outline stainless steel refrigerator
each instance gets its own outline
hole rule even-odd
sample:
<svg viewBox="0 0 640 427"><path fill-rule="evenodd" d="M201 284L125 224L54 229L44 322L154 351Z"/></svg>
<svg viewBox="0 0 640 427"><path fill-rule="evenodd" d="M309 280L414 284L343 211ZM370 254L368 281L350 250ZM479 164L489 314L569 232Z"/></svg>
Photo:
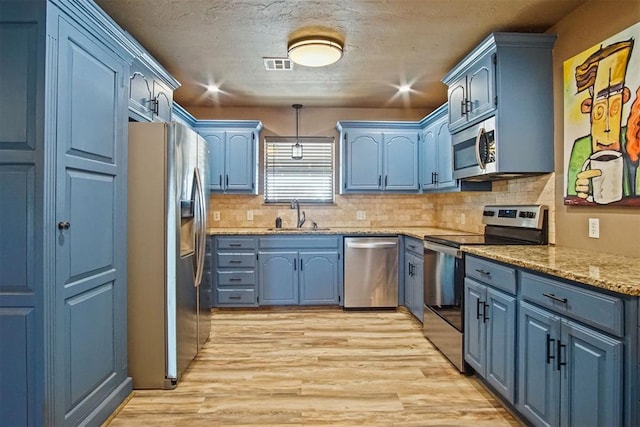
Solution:
<svg viewBox="0 0 640 427"><path fill-rule="evenodd" d="M128 368L135 389L174 388L186 368L206 341L210 333L209 303L201 300L201 296L210 294L200 285L211 285L203 281L208 195L205 179L208 175L208 152L205 140L193 131L178 123L129 123L128 188Z"/></svg>

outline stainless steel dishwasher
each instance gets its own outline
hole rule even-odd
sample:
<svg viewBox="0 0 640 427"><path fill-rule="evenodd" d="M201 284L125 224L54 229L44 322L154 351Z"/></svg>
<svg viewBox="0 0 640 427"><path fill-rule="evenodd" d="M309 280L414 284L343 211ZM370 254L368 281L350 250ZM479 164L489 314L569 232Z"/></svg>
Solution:
<svg viewBox="0 0 640 427"><path fill-rule="evenodd" d="M349 237L344 240L345 251L344 270L344 308L376 308L397 307L398 303L398 237Z"/></svg>

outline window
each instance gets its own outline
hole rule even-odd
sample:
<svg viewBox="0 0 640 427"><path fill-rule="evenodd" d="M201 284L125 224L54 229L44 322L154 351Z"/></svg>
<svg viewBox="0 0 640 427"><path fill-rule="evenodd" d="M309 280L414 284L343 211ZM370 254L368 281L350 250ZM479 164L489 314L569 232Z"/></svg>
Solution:
<svg viewBox="0 0 640 427"><path fill-rule="evenodd" d="M328 137L302 137L298 139L303 148L303 159L292 159L292 147L296 142L296 137L265 137L265 183L264 195L266 203L288 203L294 199L306 203L333 203L334 183L334 138Z"/></svg>

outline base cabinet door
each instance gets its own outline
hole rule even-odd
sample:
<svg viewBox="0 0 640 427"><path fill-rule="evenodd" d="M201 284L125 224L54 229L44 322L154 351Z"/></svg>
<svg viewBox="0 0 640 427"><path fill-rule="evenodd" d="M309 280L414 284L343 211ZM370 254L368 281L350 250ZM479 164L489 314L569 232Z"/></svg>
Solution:
<svg viewBox="0 0 640 427"><path fill-rule="evenodd" d="M559 346L558 356L560 357L561 391L561 425L572 426L613 426L622 425L622 357L623 343L591 329L567 320L562 320L562 336Z"/></svg>
<svg viewBox="0 0 640 427"><path fill-rule="evenodd" d="M465 283L465 361L499 393L511 403L515 403L515 391L516 301L515 297L479 283L467 277Z"/></svg>
<svg viewBox="0 0 640 427"><path fill-rule="evenodd" d="M533 306L521 301L519 321L520 346L519 395L518 408L531 423L542 426L587 426L622 425L622 355L623 345L621 341L607 336L597 331Z"/></svg>
<svg viewBox="0 0 640 427"><path fill-rule="evenodd" d="M465 286L464 290L465 294L464 339L464 360L480 375L485 378L486 332L482 315L484 307L484 302L486 298L486 286L480 284L470 279L465 279Z"/></svg>
<svg viewBox="0 0 640 427"><path fill-rule="evenodd" d="M338 253L335 251L301 251L299 255L300 261L299 279L300 281L300 305L318 305L339 304L338 293L339 274L338 265Z"/></svg>
<svg viewBox="0 0 640 427"><path fill-rule="evenodd" d="M487 288L487 305L483 314L486 321L486 368L485 379L511 403L515 402L515 353L514 349L516 344L516 302L515 298L491 288Z"/></svg>
<svg viewBox="0 0 640 427"><path fill-rule="evenodd" d="M258 252L259 268L258 272L259 292L259 305L298 305L298 253L295 251L268 251L268 252Z"/></svg>
<svg viewBox="0 0 640 427"><path fill-rule="evenodd" d="M559 318L550 313L533 306L525 302L521 302L519 308L519 374L518 378L519 388L519 395L517 405L518 410L533 424L539 426L559 426L560 414L560 377L557 373L556 365Z"/></svg>

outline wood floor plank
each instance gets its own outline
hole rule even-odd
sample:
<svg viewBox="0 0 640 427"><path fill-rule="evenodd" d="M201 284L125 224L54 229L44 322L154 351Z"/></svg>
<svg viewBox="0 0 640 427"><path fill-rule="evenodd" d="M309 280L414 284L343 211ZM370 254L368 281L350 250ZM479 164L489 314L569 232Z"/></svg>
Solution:
<svg viewBox="0 0 640 427"><path fill-rule="evenodd" d="M344 311L336 308L322 309L284 309L216 311L212 312L212 330L209 341L186 372L175 390L135 390L130 400L110 422L112 427L167 426L368 426L516 426L520 424L474 378L459 374L422 335L421 324L402 308L396 311Z"/></svg>

